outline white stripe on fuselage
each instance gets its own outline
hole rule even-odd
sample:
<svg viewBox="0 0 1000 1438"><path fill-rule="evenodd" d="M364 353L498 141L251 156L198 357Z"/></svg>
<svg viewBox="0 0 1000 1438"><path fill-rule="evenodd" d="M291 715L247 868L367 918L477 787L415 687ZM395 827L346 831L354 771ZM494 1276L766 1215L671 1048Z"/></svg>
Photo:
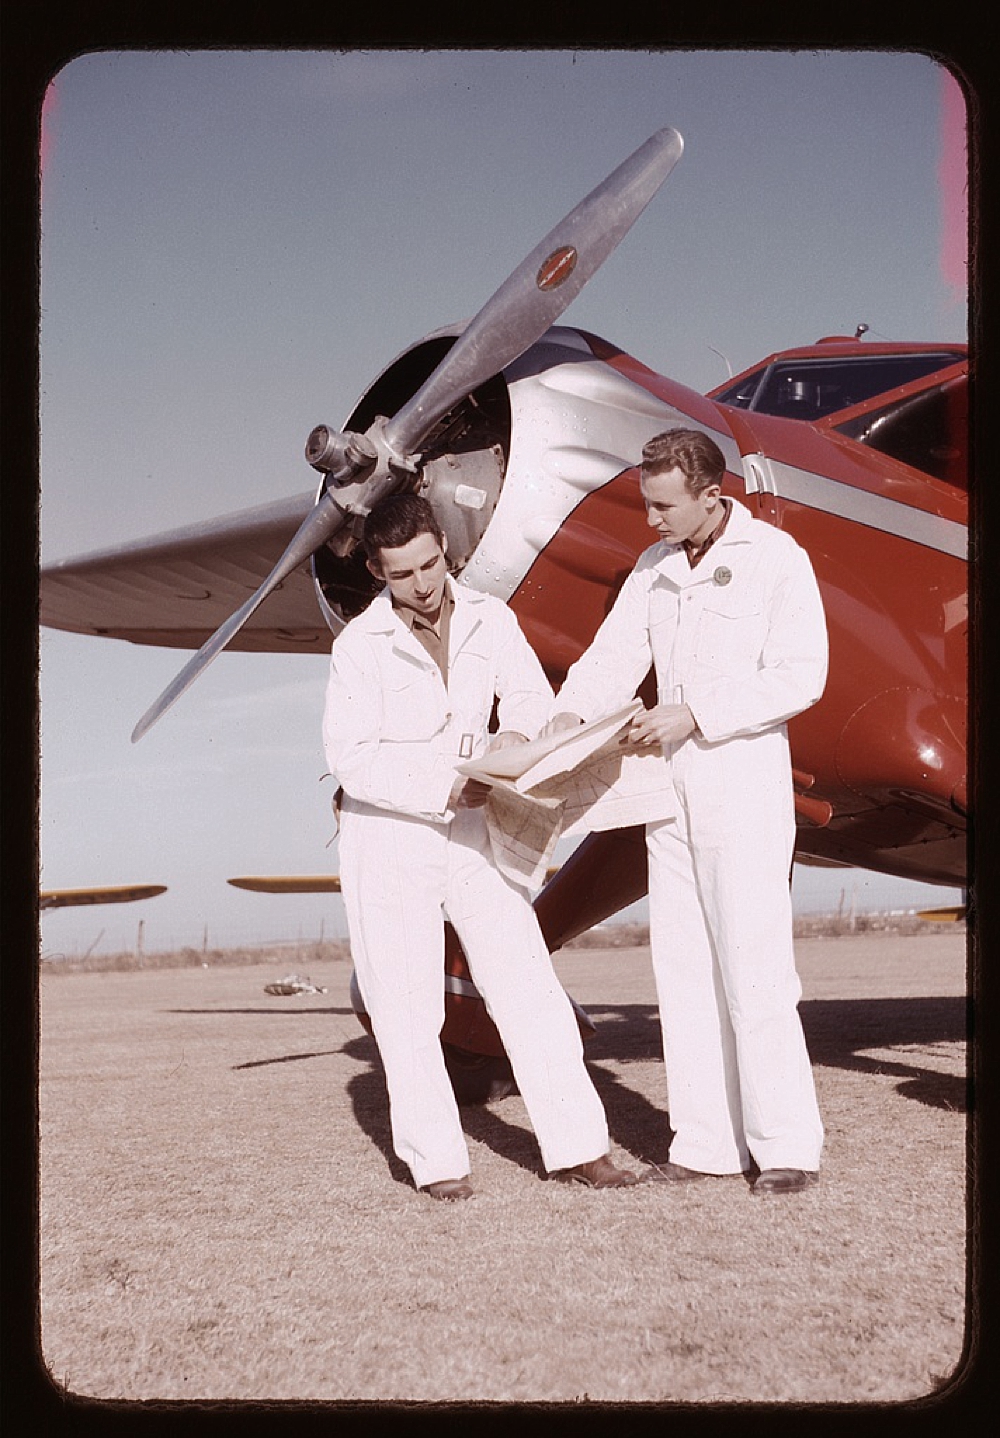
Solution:
<svg viewBox="0 0 1000 1438"><path fill-rule="evenodd" d="M471 981L446 973L444 982L445 992L474 999L482 999L479 991Z"/></svg>
<svg viewBox="0 0 1000 1438"><path fill-rule="evenodd" d="M834 479L779 462L771 459L768 466L774 478L774 490L778 497L888 533L964 560L967 556L968 540L967 525L936 515L883 495L864 490Z"/></svg>

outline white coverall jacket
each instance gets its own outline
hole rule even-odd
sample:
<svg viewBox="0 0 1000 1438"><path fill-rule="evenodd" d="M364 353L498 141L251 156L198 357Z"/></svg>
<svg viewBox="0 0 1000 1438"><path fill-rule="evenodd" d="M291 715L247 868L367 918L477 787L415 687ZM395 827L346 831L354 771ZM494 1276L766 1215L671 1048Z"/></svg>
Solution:
<svg viewBox="0 0 1000 1438"><path fill-rule="evenodd" d="M556 978L528 893L508 881L495 867L483 809L448 809L459 758L480 756L487 748L494 697L499 699L499 729L534 737L548 716L553 692L513 613L497 598L454 585L448 581L456 605L451 618L446 685L434 660L396 615L387 588L337 637L332 650L323 733L327 764L344 791L339 842L341 878L356 974L386 1073L395 1153L409 1166L418 1187L468 1174L469 1156L438 1038L444 1017L444 916L457 930L474 981L500 1033L537 1137L546 1170L570 1167L601 1157L610 1147L604 1110L584 1065L581 1036L570 1001Z"/></svg>
<svg viewBox="0 0 1000 1438"><path fill-rule="evenodd" d="M750 1167L818 1169L823 1134L797 1006L801 990L794 963L790 886L795 826L786 720L818 701L825 684L829 649L823 606L808 555L790 536L755 518L735 501L725 531L693 569L682 545L656 544L642 554L589 648L570 670L553 708L591 720L627 702L654 665L660 704L687 703L699 731L667 751L679 805L676 819L647 826L651 944L660 1011L672 1141L670 1161L707 1173L730 1173Z"/></svg>

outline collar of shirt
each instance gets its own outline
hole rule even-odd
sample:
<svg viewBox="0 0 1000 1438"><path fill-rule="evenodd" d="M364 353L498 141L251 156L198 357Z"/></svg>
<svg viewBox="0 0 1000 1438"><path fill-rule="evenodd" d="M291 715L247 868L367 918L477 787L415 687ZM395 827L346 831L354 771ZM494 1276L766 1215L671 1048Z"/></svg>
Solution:
<svg viewBox="0 0 1000 1438"><path fill-rule="evenodd" d="M691 568L695 567L711 547L722 535L726 528L731 513L732 507L729 501L723 498L721 502L724 509L724 514L722 520L711 534L701 545L695 546L688 541L684 541L683 545Z"/></svg>
<svg viewBox="0 0 1000 1438"><path fill-rule="evenodd" d="M441 610L436 627L410 607L393 605L396 614L439 667L443 678L447 683L447 666L451 618L454 608L455 601L446 584Z"/></svg>

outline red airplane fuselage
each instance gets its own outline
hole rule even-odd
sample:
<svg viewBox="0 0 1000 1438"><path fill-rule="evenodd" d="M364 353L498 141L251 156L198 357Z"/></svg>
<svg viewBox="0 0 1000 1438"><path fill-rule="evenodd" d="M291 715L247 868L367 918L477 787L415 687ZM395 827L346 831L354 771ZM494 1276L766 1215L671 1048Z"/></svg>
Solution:
<svg viewBox="0 0 1000 1438"><path fill-rule="evenodd" d="M706 427L718 430L721 414L744 456L758 454L775 482L748 494L745 473L727 473L724 489L761 519L788 530L810 553L825 603L832 651L824 698L790 723L801 854L939 883L963 885L966 877L967 566L961 538L967 521L965 366L962 347L878 346L832 341L768 359L752 373L762 373L778 359L823 361L950 348L934 377L936 474L927 473L851 438L869 416L929 391L924 378L810 422L721 404L716 397L699 397L595 340L604 361ZM526 574L510 603L556 686L592 637L638 555L652 543L634 467L583 499ZM615 888L629 902L644 893L645 875L633 834L619 833L588 839L539 899L539 911L554 945L607 915ZM601 893L582 912L578 903L585 869ZM572 913L558 900L574 890Z"/></svg>

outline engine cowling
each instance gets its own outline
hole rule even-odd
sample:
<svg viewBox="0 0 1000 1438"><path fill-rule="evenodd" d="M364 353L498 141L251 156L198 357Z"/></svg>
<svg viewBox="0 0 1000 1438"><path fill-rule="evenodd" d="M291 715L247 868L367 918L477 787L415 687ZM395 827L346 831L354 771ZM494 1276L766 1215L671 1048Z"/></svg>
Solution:
<svg viewBox="0 0 1000 1438"><path fill-rule="evenodd" d="M453 575L461 573L489 525L502 489L510 447L511 423L507 383L498 375L480 387L440 421L426 441L412 487L430 502L447 538L449 567ZM360 542L360 521L351 522L313 556L312 567L320 608L334 634L370 602L382 585L368 572ZM458 330L441 332L416 344L393 361L368 390L347 421L344 430L364 433L378 415L392 415L419 387L455 341ZM311 434L306 454L317 469L327 464L320 426Z"/></svg>

